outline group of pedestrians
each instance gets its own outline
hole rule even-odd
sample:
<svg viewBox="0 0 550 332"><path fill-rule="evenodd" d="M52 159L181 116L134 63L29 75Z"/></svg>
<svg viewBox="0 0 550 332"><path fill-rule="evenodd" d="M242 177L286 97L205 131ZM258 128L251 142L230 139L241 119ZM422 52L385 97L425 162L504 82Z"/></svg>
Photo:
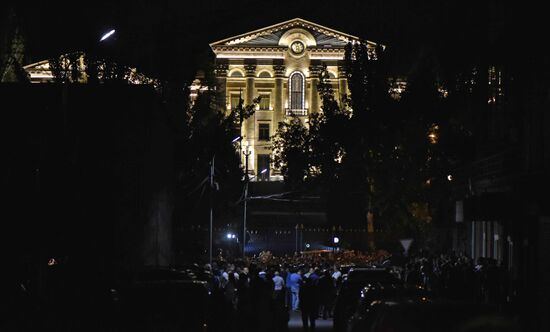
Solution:
<svg viewBox="0 0 550 332"><path fill-rule="evenodd" d="M340 283L342 275L337 265L327 266L265 266L253 264L246 266L236 266L232 264L221 264L214 263L211 267L208 263L205 267L205 273L211 275L210 282L213 298L211 312L213 316L211 330L216 331L253 331L266 332L287 331L290 317L290 311L300 312L302 320L304 332L315 331L316 319L329 319L332 314L332 308L337 288Z"/></svg>

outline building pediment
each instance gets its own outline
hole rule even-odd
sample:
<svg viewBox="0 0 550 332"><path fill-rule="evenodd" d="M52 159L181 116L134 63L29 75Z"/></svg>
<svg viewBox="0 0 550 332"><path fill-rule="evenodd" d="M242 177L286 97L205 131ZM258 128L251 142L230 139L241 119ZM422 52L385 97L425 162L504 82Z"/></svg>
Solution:
<svg viewBox="0 0 550 332"><path fill-rule="evenodd" d="M227 49L228 47L243 48L269 47L273 48L276 47L285 46L285 36L294 33L302 33L307 36L309 46L313 46L325 48L342 48L349 42L359 42L360 38L298 18L260 29L247 33L221 40L210 44L214 51L221 47ZM374 42L367 41L368 44L376 45Z"/></svg>

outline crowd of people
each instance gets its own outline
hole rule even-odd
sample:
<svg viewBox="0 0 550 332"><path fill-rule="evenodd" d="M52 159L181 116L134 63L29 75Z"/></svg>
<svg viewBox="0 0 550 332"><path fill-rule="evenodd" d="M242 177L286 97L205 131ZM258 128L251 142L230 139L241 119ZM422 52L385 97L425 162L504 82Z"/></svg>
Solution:
<svg viewBox="0 0 550 332"><path fill-rule="evenodd" d="M211 264L195 265L190 269L198 280L206 281L210 293L207 308L202 309L209 317L209 331L246 331L269 332L287 331L291 315L301 317L304 332L314 331L318 320L330 320L333 316L335 300L346 273L354 266L373 266L386 268L398 278L410 285L419 285L438 297L482 303L491 303L516 312L522 308L512 308L517 302L514 289L511 285L509 272L491 258L480 258L476 261L462 254L432 254L421 252L408 256L392 255L385 251L365 253L351 251L331 252L309 252L291 256L274 256L268 251L252 257L228 261L219 255ZM18 306L10 305L16 311L31 316L40 316L46 325L65 324L67 311L74 312L75 321L89 311L73 304L83 300L83 293L74 291L82 288L90 294L90 309L96 297L104 293L95 283L84 284L79 279L67 277L64 264L58 263L51 266L48 298L53 305L38 306L39 302L30 300L38 296L31 289L27 291L27 284L22 284L11 298L17 299ZM113 306L102 303L109 300L105 296L96 301L104 311ZM14 316L13 323L25 320ZM52 316L47 312L59 313L60 317ZM103 310L100 315L108 316ZM204 304L196 303L197 308Z"/></svg>
<svg viewBox="0 0 550 332"><path fill-rule="evenodd" d="M317 319L331 319L334 301L344 273L351 266L373 266L384 267L408 284L423 286L435 295L451 299L500 304L506 302L505 273L492 259L482 258L475 263L464 254L430 255L423 253L419 255L407 257L393 257L385 251L366 254L349 251L340 253L276 257L267 251L244 261L227 262L221 258L212 264L205 264L204 271L208 278L214 297L212 314L219 318L214 320L213 330L258 331L287 331L290 312L297 311L301 317L304 331L314 331Z"/></svg>
<svg viewBox="0 0 550 332"><path fill-rule="evenodd" d="M212 276L210 280L213 297L212 315L221 319L213 320L212 330L259 331L287 331L291 311L300 312L305 331L314 331L317 318L327 319L331 317L332 305L337 289L343 277L338 265L331 265L327 262L323 265L282 265L260 264L254 261L246 266L231 264L221 264L215 263L205 266L206 273Z"/></svg>

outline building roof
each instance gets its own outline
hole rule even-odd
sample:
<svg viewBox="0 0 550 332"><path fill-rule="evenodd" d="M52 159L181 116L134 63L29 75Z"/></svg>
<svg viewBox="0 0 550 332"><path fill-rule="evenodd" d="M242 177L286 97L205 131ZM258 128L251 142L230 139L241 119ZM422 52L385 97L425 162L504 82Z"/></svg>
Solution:
<svg viewBox="0 0 550 332"><path fill-rule="evenodd" d="M348 34L299 18L295 18L290 20L242 34L224 39L210 44L213 49L220 46L256 47L261 46L270 47L279 46L281 38L285 32L295 28L301 28L306 30L312 34L318 47L322 47L326 45L331 46L338 46L343 47L349 42L355 42L364 41L373 46L377 45L376 43Z"/></svg>

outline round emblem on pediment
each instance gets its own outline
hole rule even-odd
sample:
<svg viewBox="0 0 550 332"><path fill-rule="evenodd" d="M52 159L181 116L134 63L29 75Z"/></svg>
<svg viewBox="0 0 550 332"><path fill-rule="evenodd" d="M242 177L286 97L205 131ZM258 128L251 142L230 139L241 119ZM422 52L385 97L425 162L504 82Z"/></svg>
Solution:
<svg viewBox="0 0 550 332"><path fill-rule="evenodd" d="M290 49L292 53L296 55L300 55L304 53L305 49L305 46L303 42L299 41L295 41L290 44Z"/></svg>

